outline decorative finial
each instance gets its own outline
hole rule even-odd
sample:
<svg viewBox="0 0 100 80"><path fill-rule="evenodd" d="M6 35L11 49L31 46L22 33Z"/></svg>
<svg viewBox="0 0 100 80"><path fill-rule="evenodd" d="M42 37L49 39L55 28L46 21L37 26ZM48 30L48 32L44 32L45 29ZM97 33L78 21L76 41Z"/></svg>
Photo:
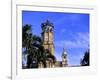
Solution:
<svg viewBox="0 0 100 80"><path fill-rule="evenodd" d="M52 23L47 19L45 23L44 21L41 25L41 27L44 27L48 25L48 26L52 26L54 29L53 23Z"/></svg>

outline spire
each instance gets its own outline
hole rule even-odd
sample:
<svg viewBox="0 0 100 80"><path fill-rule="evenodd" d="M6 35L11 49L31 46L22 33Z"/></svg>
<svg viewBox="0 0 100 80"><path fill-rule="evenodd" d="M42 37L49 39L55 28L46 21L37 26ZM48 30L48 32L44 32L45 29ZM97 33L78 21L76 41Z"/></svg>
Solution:
<svg viewBox="0 0 100 80"><path fill-rule="evenodd" d="M62 66L65 67L68 65L67 62L67 53L65 48L63 48L62 59Z"/></svg>
<svg viewBox="0 0 100 80"><path fill-rule="evenodd" d="M66 49L64 47L63 50L63 54L67 55Z"/></svg>

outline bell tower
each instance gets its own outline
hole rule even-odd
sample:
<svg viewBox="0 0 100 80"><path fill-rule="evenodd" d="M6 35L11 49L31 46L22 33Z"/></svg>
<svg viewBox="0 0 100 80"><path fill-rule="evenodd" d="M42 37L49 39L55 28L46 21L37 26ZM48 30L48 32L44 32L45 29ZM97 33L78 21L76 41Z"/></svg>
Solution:
<svg viewBox="0 0 100 80"><path fill-rule="evenodd" d="M42 31L41 36L42 34L42 44L44 48L44 49L48 49L53 56L54 54L54 49L53 36L53 31L54 27L52 23L47 20L45 20L47 21L41 24Z"/></svg>
<svg viewBox="0 0 100 80"><path fill-rule="evenodd" d="M62 59L62 67L66 67L68 65L67 62L67 53L65 49L63 47Z"/></svg>

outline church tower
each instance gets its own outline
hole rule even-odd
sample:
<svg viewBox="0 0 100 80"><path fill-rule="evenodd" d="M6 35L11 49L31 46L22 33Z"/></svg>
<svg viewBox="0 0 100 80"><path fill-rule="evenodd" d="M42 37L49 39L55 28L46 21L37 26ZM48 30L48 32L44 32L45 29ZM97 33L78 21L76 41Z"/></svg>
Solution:
<svg viewBox="0 0 100 80"><path fill-rule="evenodd" d="M68 65L67 62L67 53L65 49L63 47L62 59L62 67L66 67Z"/></svg>
<svg viewBox="0 0 100 80"><path fill-rule="evenodd" d="M47 21L41 24L42 31L41 36L42 34L42 44L44 48L44 49L48 49L53 56L54 54L54 49L53 36L53 31L54 27L52 23L47 20Z"/></svg>

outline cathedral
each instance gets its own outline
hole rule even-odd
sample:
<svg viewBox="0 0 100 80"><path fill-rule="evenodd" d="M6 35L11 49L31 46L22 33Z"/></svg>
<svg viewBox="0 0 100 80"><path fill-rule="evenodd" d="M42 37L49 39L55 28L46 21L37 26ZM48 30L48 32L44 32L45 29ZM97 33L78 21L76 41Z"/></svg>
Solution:
<svg viewBox="0 0 100 80"><path fill-rule="evenodd" d="M41 24L42 31L41 35L42 39L42 45L44 48L45 49L46 49L50 51L50 55L54 56L54 52L55 54L54 49L55 51L54 42L54 28L53 24L49 21L47 19L47 21ZM62 57L62 61L58 61L53 58L54 57L50 57L46 60L46 64L47 68L61 67L64 67L68 66L67 61L67 53L65 49L63 48L62 56L60 57ZM41 61L38 65L38 68L43 68L44 67L42 62Z"/></svg>

